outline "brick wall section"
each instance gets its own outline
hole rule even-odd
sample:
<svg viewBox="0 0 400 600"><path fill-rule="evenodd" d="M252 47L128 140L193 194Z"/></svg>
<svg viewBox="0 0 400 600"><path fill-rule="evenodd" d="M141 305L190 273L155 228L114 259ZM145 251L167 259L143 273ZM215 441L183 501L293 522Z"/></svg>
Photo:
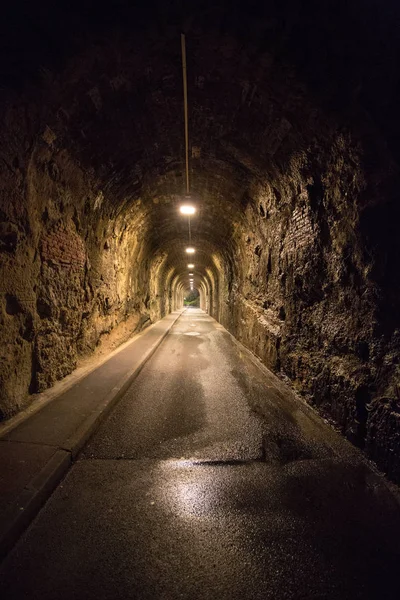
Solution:
<svg viewBox="0 0 400 600"><path fill-rule="evenodd" d="M85 245L82 239L78 235L71 231L67 231L61 227L59 227L41 239L41 253L43 261L51 262L66 268L76 271L82 270L84 266L86 258L86 254Z"/></svg>
<svg viewBox="0 0 400 600"><path fill-rule="evenodd" d="M292 214L292 218L286 237L286 249L288 253L293 253L300 249L313 243L315 239L315 233L309 215L309 210L307 206L300 206L295 208Z"/></svg>

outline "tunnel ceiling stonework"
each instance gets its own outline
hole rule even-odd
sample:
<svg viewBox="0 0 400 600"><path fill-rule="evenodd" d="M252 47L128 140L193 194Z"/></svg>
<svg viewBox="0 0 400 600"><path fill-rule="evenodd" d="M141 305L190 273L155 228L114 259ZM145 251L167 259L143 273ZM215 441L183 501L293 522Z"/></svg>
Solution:
<svg viewBox="0 0 400 600"><path fill-rule="evenodd" d="M187 220L177 212L185 193L183 107L180 31L184 29L187 38L191 195L198 211L192 222L195 282L205 308L274 371L289 376L297 390L335 422L347 437L365 450L393 479L400 481L400 406L398 380L399 341L398 206L399 172L396 65L399 47L396 35L397 15L378 10L375 2L349 7L337 2L311 6L293 0L288 2L225 6L201 2L195 10L173 3L138 13L122 1L111 16L100 6L96 15L74 6L41 19L40 31L17 22L5 38L6 57L1 59L5 82L1 91L0 232L1 300L0 403L4 419L32 401L32 393L42 391L72 371L80 358L89 354L106 338L137 330L180 306L187 286ZM39 22L40 13L26 15L26 23ZM70 28L60 26L65 16Z"/></svg>

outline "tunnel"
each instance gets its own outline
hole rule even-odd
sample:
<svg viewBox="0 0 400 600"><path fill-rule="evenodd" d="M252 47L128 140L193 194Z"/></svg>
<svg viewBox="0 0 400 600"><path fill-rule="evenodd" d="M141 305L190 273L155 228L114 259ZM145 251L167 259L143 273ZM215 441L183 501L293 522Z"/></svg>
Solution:
<svg viewBox="0 0 400 600"><path fill-rule="evenodd" d="M275 374L394 483L400 484L400 298L399 103L400 11L395 2L294 0L183 2L178 0L104 3L87 0L83 2L14 2L2 9L0 64L1 79L0 98L0 417L3 425L31 407L37 398L95 356L108 353L177 311L198 309L219 323L265 367ZM182 56L182 33L186 46L188 144L185 140ZM188 217L179 210L186 203L194 207L188 236Z"/></svg>
<svg viewBox="0 0 400 600"><path fill-rule="evenodd" d="M3 34L1 111L2 115L0 239L1 289L0 407L5 420L75 368L80 358L94 352L104 338L122 340L127 331L137 331L182 306L187 274L187 223L178 210L185 197L185 151L180 34L185 31L187 42L190 198L198 211L192 219L192 237L197 249L192 273L204 308L273 371L289 377L297 391L338 426L344 435L368 454L391 478L399 482L398 303L398 138L396 60L398 15L394 7L379 7L378 3L311 2L307 8L299 1L232 4L200 2L190 8L178 2L132 6L121 1L114 12L101 5L22 6L6 9Z"/></svg>
<svg viewBox="0 0 400 600"><path fill-rule="evenodd" d="M398 595L400 472L400 150L400 4L390 0L201 0L15 1L1 7L0 34L0 596L7 600L34 599L241 600L396 600Z"/></svg>

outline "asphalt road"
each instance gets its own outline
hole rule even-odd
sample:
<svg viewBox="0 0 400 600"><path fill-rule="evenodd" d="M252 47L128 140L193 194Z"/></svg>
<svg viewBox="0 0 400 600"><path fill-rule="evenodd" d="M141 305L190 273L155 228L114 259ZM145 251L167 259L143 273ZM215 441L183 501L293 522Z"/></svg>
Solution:
<svg viewBox="0 0 400 600"><path fill-rule="evenodd" d="M249 358L249 354L234 343L227 332L201 311L189 310L179 320L118 405L89 442L77 462L0 569L0 592L3 599L69 600L74 599L206 600L323 599L399 599L400 593L397 570L400 563L400 529L399 506L379 476L372 471L356 451L291 394L283 384Z"/></svg>

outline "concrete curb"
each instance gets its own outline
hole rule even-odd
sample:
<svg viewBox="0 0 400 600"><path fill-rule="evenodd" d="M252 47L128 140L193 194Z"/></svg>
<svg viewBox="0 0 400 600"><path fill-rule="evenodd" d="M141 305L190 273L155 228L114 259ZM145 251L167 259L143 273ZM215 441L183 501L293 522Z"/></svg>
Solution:
<svg viewBox="0 0 400 600"><path fill-rule="evenodd" d="M99 426L101 422L108 414L119 400L125 393L143 368L146 363L152 356L165 338L173 326L183 313L182 311L172 322L168 328L162 335L149 349L143 356L139 364L126 374L119 384L113 388L91 416L85 420L76 432L67 441L65 445L62 449L70 452L74 461L80 451Z"/></svg>
<svg viewBox="0 0 400 600"><path fill-rule="evenodd" d="M71 455L68 451L56 450L52 457L43 468L17 498L15 504L11 510L5 515L5 519L0 523L0 560L5 557L34 518L70 467L72 463Z"/></svg>
<svg viewBox="0 0 400 600"><path fill-rule="evenodd" d="M12 548L29 525L73 464L80 451L99 426L102 421L121 398L141 371L146 363L150 359L184 311L182 311L171 323L162 335L153 344L143 356L138 364L126 374L119 384L113 388L89 418L85 419L79 428L66 442L62 448L55 448L55 452L45 465L31 481L17 498L13 507L0 522L0 561L4 558Z"/></svg>

